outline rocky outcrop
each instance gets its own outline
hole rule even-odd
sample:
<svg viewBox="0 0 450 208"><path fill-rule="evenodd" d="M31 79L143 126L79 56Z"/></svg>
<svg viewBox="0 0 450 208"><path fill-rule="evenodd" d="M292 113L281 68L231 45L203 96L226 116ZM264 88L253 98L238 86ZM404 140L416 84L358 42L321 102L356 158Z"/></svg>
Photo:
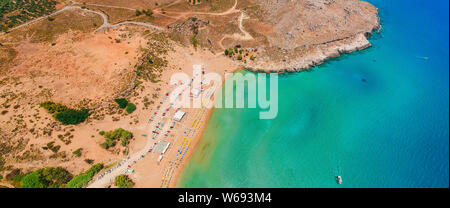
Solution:
<svg viewBox="0 0 450 208"><path fill-rule="evenodd" d="M291 58L286 57L281 62L275 62L266 58L262 58L259 60L248 64L242 63L241 66L251 71L258 72L274 72L278 73L283 72L295 72L309 69L311 67L322 64L326 59L337 57L344 53L349 53L367 48L371 46L371 44L368 40L365 34L359 33L357 35L327 43L315 46L317 47L311 49L306 53L297 57Z"/></svg>
<svg viewBox="0 0 450 208"><path fill-rule="evenodd" d="M258 1L266 12L266 17L264 21L269 22L273 28L272 33L266 34L268 44L258 46L258 55L256 60L240 64L251 71L276 72L286 72L301 71L322 63L326 59L338 56L343 53L349 53L358 50L364 49L371 46L367 38L371 35L373 30L378 30L380 26L378 15L378 9L367 2L356 0L299 0L295 1L289 0L278 0L275 2L267 0L254 0Z"/></svg>

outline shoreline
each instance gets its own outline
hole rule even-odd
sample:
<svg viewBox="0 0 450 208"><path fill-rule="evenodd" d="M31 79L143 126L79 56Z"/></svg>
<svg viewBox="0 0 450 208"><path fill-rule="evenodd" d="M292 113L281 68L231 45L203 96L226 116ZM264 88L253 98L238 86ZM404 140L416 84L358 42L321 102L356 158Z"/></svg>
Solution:
<svg viewBox="0 0 450 208"><path fill-rule="evenodd" d="M200 130L199 134L197 135L193 138L194 142L192 146L192 151L188 151L188 152L185 156L185 161L181 163L179 167L174 176L174 181L169 184L168 188L177 188L180 181L182 175L187 165L190 161L192 157L193 154L199 145L207 126L208 122L209 121L211 116L214 109L214 107L209 109L208 109L205 116L205 124Z"/></svg>
<svg viewBox="0 0 450 208"><path fill-rule="evenodd" d="M374 31L380 32L381 28L380 18L378 17L376 22L369 31L363 31L350 36L314 45L314 48L308 48L307 51L293 51L291 57L285 56L283 60L274 61L264 58L253 63L255 64L238 63L238 65L249 71L263 73L274 73L297 72L308 70L312 67L320 65L329 59L338 57L342 54L346 54L361 50L363 50L372 46L369 39L373 34ZM286 51L282 52L286 54Z"/></svg>
<svg viewBox="0 0 450 208"><path fill-rule="evenodd" d="M338 57L342 54L348 54L357 51L366 49L372 46L372 45L368 39L372 34L371 32L369 35L363 33L359 33L354 36L324 44L319 45L315 48L309 53L302 56L291 61L273 62L269 64L266 62L261 62L253 64L249 64L239 63L239 65L249 71L259 73L274 73L297 72L308 70L313 67L323 64L326 60ZM273 67L275 66L282 66L280 67Z"/></svg>
<svg viewBox="0 0 450 208"><path fill-rule="evenodd" d="M185 161L181 163L179 168L177 172L175 173L173 182L167 187L172 188L177 188L180 181L182 175L187 165L190 161L192 157L192 156L200 143L205 131L209 121L215 108L214 106L211 108L207 109L206 113L203 118L205 122L200 131L194 138L194 142L192 147L192 151L190 151L186 154ZM214 95L220 90L222 90L222 87L226 80L226 77L222 80L221 87L216 89L214 93ZM241 67L236 67L235 69L231 70L231 74L242 69ZM214 104L215 100L215 96L213 96L212 96L212 101Z"/></svg>

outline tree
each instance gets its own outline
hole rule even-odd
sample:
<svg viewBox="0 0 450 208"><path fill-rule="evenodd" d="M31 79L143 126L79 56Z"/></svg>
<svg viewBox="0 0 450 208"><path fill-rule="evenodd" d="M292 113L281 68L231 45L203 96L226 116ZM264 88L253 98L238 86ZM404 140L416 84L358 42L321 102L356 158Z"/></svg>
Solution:
<svg viewBox="0 0 450 208"><path fill-rule="evenodd" d="M89 115L89 113L87 109L76 110L72 109L68 109L68 110L63 111L55 115L55 118L59 121L65 125L74 124L78 124L85 121L85 120Z"/></svg>
<svg viewBox="0 0 450 208"><path fill-rule="evenodd" d="M104 132L103 136L106 138L105 143L104 141L101 145L102 148L107 149L116 145L116 140L122 139L120 141L123 146L126 146L129 142L129 138L130 140L133 136L132 133L128 131L121 128L119 128L112 131Z"/></svg>
<svg viewBox="0 0 450 208"><path fill-rule="evenodd" d="M136 110L136 106L132 103L128 103L126 107L126 111L129 113L131 113L135 111Z"/></svg>
<svg viewBox="0 0 450 208"><path fill-rule="evenodd" d="M123 108L122 109L126 107L127 107L128 101L124 98L118 98L120 99L115 99L115 101L119 106L119 108Z"/></svg>
<svg viewBox="0 0 450 208"><path fill-rule="evenodd" d="M79 110L71 109L63 105L50 101L46 101L41 103L40 102L40 107L44 108L45 109L51 114L55 117L55 119L59 121L65 125L72 124L77 124L83 122L89 115L89 113L87 109L83 109Z"/></svg>
<svg viewBox="0 0 450 208"><path fill-rule="evenodd" d="M70 109L69 108L63 105L56 103L55 103L51 101L47 101L40 103L40 107L41 107L47 110L49 112L47 113L54 114L59 113L68 109Z"/></svg>
<svg viewBox="0 0 450 208"><path fill-rule="evenodd" d="M33 172L29 174L28 174L22 179L21 184L22 182L21 188L46 188L46 185L43 180L41 180L40 176L37 172Z"/></svg>
<svg viewBox="0 0 450 208"><path fill-rule="evenodd" d="M231 57L233 55L234 51L232 48L229 48L228 51L228 55Z"/></svg>
<svg viewBox="0 0 450 208"><path fill-rule="evenodd" d="M134 184L134 182L126 175L122 174L122 175L117 176L115 179L114 185L118 187L119 188L131 188Z"/></svg>
<svg viewBox="0 0 450 208"><path fill-rule="evenodd" d="M129 144L129 140L126 138L122 138L121 141L121 145L123 146L127 146Z"/></svg>
<svg viewBox="0 0 450 208"><path fill-rule="evenodd" d="M23 177L21 181L21 188L59 188L64 187L66 183L72 179L72 175L68 171L61 167L54 168L45 168L39 169L28 174Z"/></svg>

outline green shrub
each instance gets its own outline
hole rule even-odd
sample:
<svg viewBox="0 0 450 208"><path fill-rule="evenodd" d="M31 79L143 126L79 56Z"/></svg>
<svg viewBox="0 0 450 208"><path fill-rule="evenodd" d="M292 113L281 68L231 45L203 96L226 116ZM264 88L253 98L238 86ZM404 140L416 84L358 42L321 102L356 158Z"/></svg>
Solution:
<svg viewBox="0 0 450 208"><path fill-rule="evenodd" d="M38 173L34 172L30 173L23 178L21 182L22 183L21 188L46 188L46 184L45 183L40 177Z"/></svg>
<svg viewBox="0 0 450 208"><path fill-rule="evenodd" d="M94 161L95 160L89 159L85 159L84 161L89 164L92 164Z"/></svg>
<svg viewBox="0 0 450 208"><path fill-rule="evenodd" d="M123 146L127 146L129 144L129 140L126 138L122 138L121 141L121 145Z"/></svg>
<svg viewBox="0 0 450 208"><path fill-rule="evenodd" d="M237 60L242 60L243 56L242 58L242 55L238 55Z"/></svg>
<svg viewBox="0 0 450 208"><path fill-rule="evenodd" d="M89 170L76 176L71 180L67 183L66 187L69 188L81 188L83 187L92 180L93 176L101 170L103 169L103 164L97 164L93 166L89 169Z"/></svg>
<svg viewBox="0 0 450 208"><path fill-rule="evenodd" d="M55 119L59 121L65 125L72 124L77 124L83 122L89 115L89 113L87 109L83 109L79 110L71 109L63 105L50 101L46 101L41 103L40 102L40 107L44 108L45 109L51 114L55 117Z"/></svg>
<svg viewBox="0 0 450 208"><path fill-rule="evenodd" d="M76 110L72 109L68 109L68 110L63 111L55 115L55 118L59 121L65 125L74 124L78 124L86 120L86 119L89 115L89 111L86 109Z"/></svg>
<svg viewBox="0 0 450 208"><path fill-rule="evenodd" d="M18 182L22 181L22 179L27 175L23 174L19 174L12 177L12 179L13 181Z"/></svg>
<svg viewBox="0 0 450 208"><path fill-rule="evenodd" d="M81 150L82 152L82 148L79 148L73 152L74 155L78 157L80 157L82 153Z"/></svg>
<svg viewBox="0 0 450 208"><path fill-rule="evenodd" d="M130 140L133 136L132 133L121 128L117 128L119 129L111 130L113 131L104 132L104 135L103 135L106 139L104 143L101 144L101 147L105 149L107 149L116 145L116 140L117 140L121 139L121 143L124 147L125 146L129 143L129 138Z"/></svg>
<svg viewBox="0 0 450 208"><path fill-rule="evenodd" d="M131 188L134 184L134 182L126 175L122 175L124 174L120 175L115 178L114 185L118 187L119 188Z"/></svg>
<svg viewBox="0 0 450 208"><path fill-rule="evenodd" d="M51 101L47 101L40 103L40 107L41 107L47 110L48 112L49 113L53 115L69 109L69 108L63 105L56 103L55 103Z"/></svg>
<svg viewBox="0 0 450 208"><path fill-rule="evenodd" d="M72 175L66 170L60 167L55 167L57 168L45 168L39 169L28 174L23 177L21 181L21 188L60 188L64 187L66 183L72 179Z"/></svg>
<svg viewBox="0 0 450 208"><path fill-rule="evenodd" d="M118 99L115 99L115 101L119 106L119 108L123 108L122 109L126 107L127 107L128 101L126 99L122 98Z"/></svg>
<svg viewBox="0 0 450 208"><path fill-rule="evenodd" d="M137 16L139 16L143 13L141 11L136 9L135 14Z"/></svg>
<svg viewBox="0 0 450 208"><path fill-rule="evenodd" d="M198 41L194 35L193 38L192 36L190 40L194 48L197 49Z"/></svg>
<svg viewBox="0 0 450 208"><path fill-rule="evenodd" d="M126 110L129 114L135 111L136 110L136 106L132 103L128 103L126 107Z"/></svg>
<svg viewBox="0 0 450 208"><path fill-rule="evenodd" d="M53 141L48 143L47 143L45 147L42 148L45 150L50 150L54 153L57 153L61 147L60 145L56 145L55 147L54 143L56 142Z"/></svg>
<svg viewBox="0 0 450 208"><path fill-rule="evenodd" d="M104 131L100 131L99 134L103 136L105 133Z"/></svg>
<svg viewBox="0 0 450 208"><path fill-rule="evenodd" d="M99 145L101 146L101 147L105 149L109 149L110 147L114 147L116 143L114 140L110 139L106 139L106 141Z"/></svg>

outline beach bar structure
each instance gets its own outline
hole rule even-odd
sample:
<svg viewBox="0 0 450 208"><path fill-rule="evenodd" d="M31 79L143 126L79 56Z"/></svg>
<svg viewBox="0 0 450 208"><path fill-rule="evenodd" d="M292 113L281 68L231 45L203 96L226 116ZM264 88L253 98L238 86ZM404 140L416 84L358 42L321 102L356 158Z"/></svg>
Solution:
<svg viewBox="0 0 450 208"><path fill-rule="evenodd" d="M175 114L173 118L173 120L180 122L184 116L185 114L186 113L180 110L178 110Z"/></svg>
<svg viewBox="0 0 450 208"><path fill-rule="evenodd" d="M201 90L197 88L193 88L192 91L192 93L193 97L197 98L199 96L201 92Z"/></svg>
<svg viewBox="0 0 450 208"><path fill-rule="evenodd" d="M166 152L170 144L170 142L164 141L159 141L154 148L154 151L158 153L163 154Z"/></svg>

